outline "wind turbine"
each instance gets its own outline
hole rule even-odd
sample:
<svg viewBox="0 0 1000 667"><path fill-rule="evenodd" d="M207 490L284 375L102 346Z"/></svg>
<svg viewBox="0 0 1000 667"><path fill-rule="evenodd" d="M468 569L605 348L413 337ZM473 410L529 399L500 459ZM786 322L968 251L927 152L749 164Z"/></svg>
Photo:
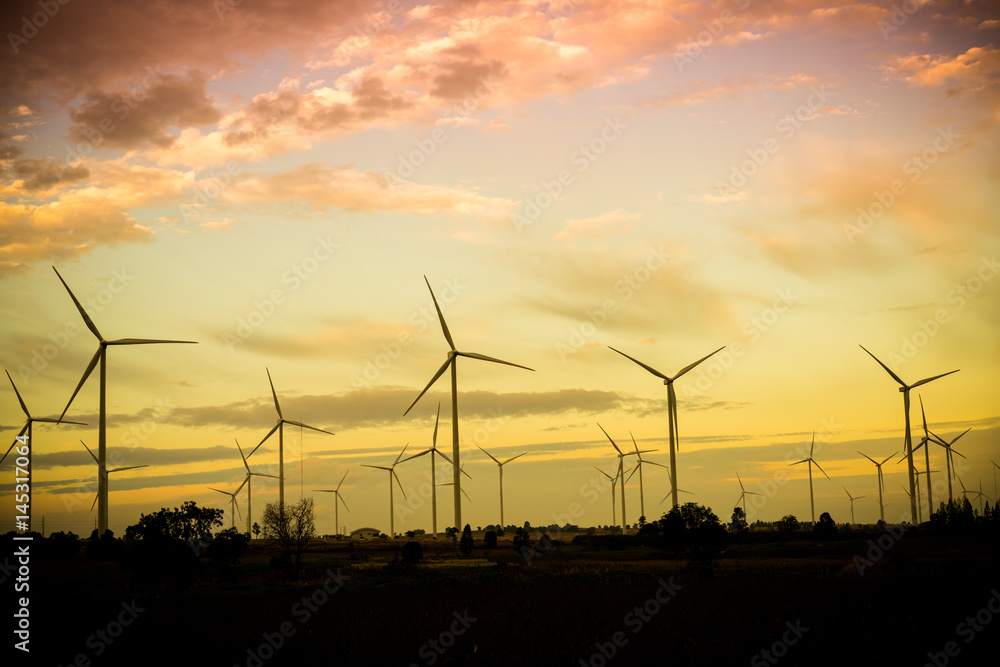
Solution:
<svg viewBox="0 0 1000 667"><path fill-rule="evenodd" d="M923 429L924 435L921 441L913 451L916 451L923 446L925 450L925 460L927 480L927 490L929 505L929 509L928 516L930 517L934 510L931 479L930 476L929 446L926 445L931 439L930 433L927 426L926 417L922 400L922 396L917 396L920 403ZM939 442L938 444L944 444Z"/></svg>
<svg viewBox="0 0 1000 667"><path fill-rule="evenodd" d="M880 518L884 523L884 509L883 496L884 484L881 466L891 459L897 452L895 452L880 463L860 452L857 452L876 465L877 470L879 494Z"/></svg>
<svg viewBox="0 0 1000 667"><path fill-rule="evenodd" d="M853 506L854 501L858 499L864 498L867 496L862 496L854 497L847 491L846 487L841 487L844 489L850 500L851 508L851 523L855 525L854 510L854 504Z"/></svg>
<svg viewBox="0 0 1000 667"><path fill-rule="evenodd" d="M62 421L56 418L48 418L32 417L9 373L5 370L14 390L21 408L27 419L24 426L15 438L11 445L0 460L0 465L18 442L27 442L29 446L29 451L33 452L34 444L32 437L32 426L34 422L55 423L62 423L78 425L86 425L85 423L70 421ZM31 506L31 488L34 482L31 464L34 456L27 456L27 466L18 466L26 471L29 482L27 490L27 502L30 509ZM27 515L27 523L26 532L31 532L31 518L33 513L29 511ZM26 436L26 441L19 440Z"/></svg>
<svg viewBox="0 0 1000 667"><path fill-rule="evenodd" d="M604 433L618 453L618 475L622 482L621 487L622 523L623 535L627 529L626 514L625 485L624 457L634 455L638 456L642 453L646 453L655 450L645 450L641 453L637 448L635 452L622 453L622 451L602 426L598 423L598 425Z"/></svg>
<svg viewBox="0 0 1000 667"><path fill-rule="evenodd" d="M247 472L244 482L247 486L248 494L248 507L247 530L247 535L252 535L252 504L252 491L251 484L253 476L258 476L272 478L277 478L277 476L267 474L251 472L247 460L242 451L242 449L237 440L236 442L245 468Z"/></svg>
<svg viewBox="0 0 1000 667"><path fill-rule="evenodd" d="M406 494L394 469L401 461L402 456L408 446L407 443L396 458L390 467L365 464L362 466L372 468L388 471L389 475L390 499L390 538L395 538L394 527L394 506L392 480L395 479L403 495L406 500Z"/></svg>
<svg viewBox="0 0 1000 667"><path fill-rule="evenodd" d="M742 481L738 473L737 474L739 484L741 488L741 494L737 504L741 502L743 503L744 515L744 520L747 515L746 508L746 504L745 495L755 495L762 496L763 494L756 492L747 492L743 486Z"/></svg>
<svg viewBox="0 0 1000 667"><path fill-rule="evenodd" d="M629 359L657 377L661 378L667 387L670 455L669 471L671 476L672 498L673 506L678 506L677 468L676 463L676 452L679 448L679 441L677 411L677 400L673 382L698 365L723 349L724 346L678 371L672 378L632 357L612 347L610 349Z"/></svg>
<svg viewBox="0 0 1000 667"><path fill-rule="evenodd" d="M994 483L995 487L995 497L996 497L1000 498L997 493L997 486L996 473L996 469L1000 469L1000 465L995 462L991 460L990 460L992 464L996 467L993 470ZM952 443L952 445L954 441L953 439ZM957 440L958 438L954 439Z"/></svg>
<svg viewBox="0 0 1000 667"><path fill-rule="evenodd" d="M928 470L926 471L915 471L917 499L918 503L918 522L922 522L922 507L919 506L920 490L920 484L919 479L920 475L927 475L927 481L928 493L930 493L929 489L930 485L930 474L933 472L940 472L936 470L932 471ZM928 519L930 519L930 517L933 512L929 510Z"/></svg>
<svg viewBox="0 0 1000 667"><path fill-rule="evenodd" d="M436 489L438 485L436 483L436 465L434 459L435 454L439 455L450 464L454 465L452 460L447 457L444 453L437 449L436 444L440 412L440 403L439 403L433 432L432 447L408 458L403 461L413 459L427 454L431 454L431 476L432 498L432 527L433 537L436 538L438 533L436 519L437 515L436 508ZM468 477L463 468L461 472Z"/></svg>
<svg viewBox="0 0 1000 667"><path fill-rule="evenodd" d="M464 488L460 490L462 494L471 504L471 498ZM471 479L470 475L464 471L465 464L463 463L460 468L461 474L464 474ZM455 482L445 482L437 486L453 486ZM501 531L503 528L501 525Z"/></svg>
<svg viewBox="0 0 1000 667"><path fill-rule="evenodd" d="M829 481L829 477L818 463L813 458L813 450L815 442L815 433L813 433L809 457L800 461L788 465L795 465L803 463L807 463L809 474L810 498L812 523L815 524L814 500L813 491L813 481L811 469L811 465L815 464Z"/></svg>
<svg viewBox="0 0 1000 667"><path fill-rule="evenodd" d="M645 519L644 502L644 493L642 471L641 465L645 463L667 469L668 467L659 463L643 459L641 453L651 452L656 450L647 450L640 452L634 437L630 431L630 436L632 439L635 450L635 454L637 458L637 467L639 475L640 489L640 515Z"/></svg>
<svg viewBox="0 0 1000 667"><path fill-rule="evenodd" d="M113 345L133 345L171 343L196 344L195 341L127 338L106 341L96 326L54 266L53 269L66 289L88 328L98 340L99 346L67 404L59 420L63 417L74 399L99 362L100 366L99 385L99 396L98 465L99 469L98 490L98 536L102 536L107 529L108 519L108 501L106 467L107 439L106 428L106 382L107 348Z"/></svg>
<svg viewBox="0 0 1000 667"><path fill-rule="evenodd" d="M896 374L864 347L860 346L867 353L900 385L899 390L903 395L904 411L904 451L909 463L908 467L909 485L909 494L911 506L911 518L917 515L917 499L915 495L915 484L912 442L910 428L910 418L909 414L910 402L909 392L912 389L958 371L959 369L920 380L912 385L908 385Z"/></svg>
<svg viewBox="0 0 1000 667"><path fill-rule="evenodd" d="M502 462L495 457L483 448L476 446L489 456L493 461L497 463L499 471L499 491L500 513L500 524L502 528L505 524L504 522L503 501L503 489L502 485L503 477L503 466L524 455L526 452L521 453Z"/></svg>
<svg viewBox="0 0 1000 667"><path fill-rule="evenodd" d="M335 489L331 490L315 490L318 492L327 492L335 494L335 509L336 535L340 535L339 512L339 503L343 502L346 510L350 511L340 493L340 489L346 476L348 471L346 471Z"/></svg>
<svg viewBox="0 0 1000 667"><path fill-rule="evenodd" d="M104 487L107 491L109 481L108 476L112 473L141 468L148 467L148 463L143 465L133 466L117 468L103 471ZM81 443L92 457L98 465L99 475L101 475L101 466L98 458L89 448L81 438ZM92 503L91 511L92 511L100 496L100 489L95 496L94 504ZM99 490L100 488L100 478L99 480Z"/></svg>
<svg viewBox="0 0 1000 667"><path fill-rule="evenodd" d="M278 417L277 421L275 425L262 440L247 456L251 456L276 430L279 436L279 507L283 509L284 503L284 482L283 459L283 425L287 423L293 425L332 435L334 433L296 421L284 419L268 369L266 368L274 403Z"/></svg>
<svg viewBox="0 0 1000 667"><path fill-rule="evenodd" d="M452 455L453 461L454 506L456 527L461 530L462 526L461 515L460 459L457 392L457 358L461 356L512 366L531 371L535 370L524 366L476 353L458 351L453 340L435 296L425 275L424 277L437 312L444 336L450 348L447 355L447 359L434 375L430 381L404 413L404 417L447 369L450 367L451 375L453 451Z"/></svg>
<svg viewBox="0 0 1000 667"><path fill-rule="evenodd" d="M239 510L238 506L237 495L242 489L246 482L244 479L244 483L239 486L235 492L229 492L213 488L214 487L207 487L211 490L230 496L230 502L233 509L231 513L232 519L231 527L235 529L235 522L236 514Z"/></svg>
<svg viewBox="0 0 1000 667"><path fill-rule="evenodd" d="M982 517L984 512L983 507L983 500L984 496L988 500L990 499L987 495L982 492L982 484L980 479L979 491L968 491L964 489L964 483L963 486L963 494L967 496L971 494L974 496L974 499L978 499L980 503L980 516Z"/></svg>
<svg viewBox="0 0 1000 667"><path fill-rule="evenodd" d="M672 489L668 491L666 496L661 500L659 504L662 504L668 498L672 497L673 493ZM681 493L686 493L690 495L695 495L691 492L683 489L677 489Z"/></svg>
<svg viewBox="0 0 1000 667"><path fill-rule="evenodd" d="M612 476L595 466L595 469L599 471L603 475L608 478L611 483L612 514L612 525L614 525L616 518L616 509L615 490L619 479L618 475Z"/></svg>
<svg viewBox="0 0 1000 667"><path fill-rule="evenodd" d="M949 442L946 442L941 438L932 432L929 432L930 436L930 440L946 449L946 467L948 479L949 493L949 501L953 500L952 485L952 479L953 475L952 466L953 455L956 454L962 458L966 458L963 454L951 448L955 442L971 430L971 427L957 436Z"/></svg>

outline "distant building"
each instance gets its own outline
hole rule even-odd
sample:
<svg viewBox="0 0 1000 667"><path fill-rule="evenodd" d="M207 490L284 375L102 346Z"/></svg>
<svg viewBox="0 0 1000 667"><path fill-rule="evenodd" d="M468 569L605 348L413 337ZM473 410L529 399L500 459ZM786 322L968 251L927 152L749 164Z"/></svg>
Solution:
<svg viewBox="0 0 1000 667"><path fill-rule="evenodd" d="M350 538L357 540L376 539L381 533L381 531L377 529L369 527L363 527L353 530L350 534Z"/></svg>

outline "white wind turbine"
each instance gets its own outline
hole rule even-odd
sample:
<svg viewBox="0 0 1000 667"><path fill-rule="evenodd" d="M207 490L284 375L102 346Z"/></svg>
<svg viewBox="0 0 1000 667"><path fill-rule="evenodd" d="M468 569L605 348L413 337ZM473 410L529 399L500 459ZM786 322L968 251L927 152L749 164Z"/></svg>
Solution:
<svg viewBox="0 0 1000 667"><path fill-rule="evenodd" d="M531 371L535 370L524 366L476 353L458 351L456 347L428 280L424 276L440 321L444 336L450 348L446 360L417 397L404 413L404 417L447 369L451 369L452 421L453 449L452 454L455 524L461 530L462 526L461 513L461 489L460 480L461 466L459 440L457 389L457 358L461 356L520 368Z"/></svg>
<svg viewBox="0 0 1000 667"><path fill-rule="evenodd" d="M640 511L641 515L645 520L644 499L644 492L642 470L642 464L646 463L652 465L664 468L669 470L667 466L648 460L642 458L641 453L655 451L657 450L645 450L644 452L640 452L634 437L630 430L630 436L632 439L635 450L635 454L637 458L637 469L639 474L640 490Z"/></svg>
<svg viewBox="0 0 1000 667"><path fill-rule="evenodd" d="M747 492L743 485L741 479L737 471L737 476L739 484L741 489L741 493L740 497L737 502L738 505L741 501L743 505L744 515L745 519L747 515L746 506L746 502L745 495L754 495L763 496L763 494L756 492Z"/></svg>
<svg viewBox="0 0 1000 667"><path fill-rule="evenodd" d="M807 463L809 471L809 476L810 498L812 523L815 524L814 498L813 493L813 481L811 467L814 463L817 467L830 481L829 477L818 463L813 458L813 450L815 442L815 433L813 433L809 457L800 461L788 465L795 465L803 463Z"/></svg>
<svg viewBox="0 0 1000 667"><path fill-rule="evenodd" d="M881 466L891 459L898 451L887 457L881 462L876 462L875 460L859 451L857 452L876 465L877 470L877 474L879 494L880 518L884 523L884 509L885 505L883 501L883 496L884 484Z"/></svg>
<svg viewBox="0 0 1000 667"><path fill-rule="evenodd" d="M616 504L615 491L619 479L618 475L612 476L595 466L595 469L607 478L611 483L612 514L612 521L611 525L614 525L616 520Z"/></svg>
<svg viewBox="0 0 1000 667"><path fill-rule="evenodd" d="M601 425L597 423L615 449L618 454L618 476L621 481L622 530L624 535L627 529L625 490L626 481L623 461L625 456L639 456L643 453L654 451L655 450L644 450L640 452L637 448L635 452L624 453Z"/></svg>
<svg viewBox="0 0 1000 667"><path fill-rule="evenodd" d="M104 487L107 491L109 480L109 475L112 473L147 467L149 467L148 464L134 466L122 467L103 471ZM81 438L81 443L92 457L98 465L99 477L101 476L101 465L98 458L89 448ZM100 496L100 491L99 489L92 504L91 510L93 510ZM99 480L98 488L100 489L100 478Z"/></svg>
<svg viewBox="0 0 1000 667"><path fill-rule="evenodd" d="M440 412L440 404L439 402L434 428L432 442L432 447L427 449L404 460L404 461L417 458L429 454L431 455L431 477L432 499L432 533L434 538L438 536L437 525L437 519L436 488L445 484L439 485L436 482L436 464L434 458L435 454L441 457L450 464L454 465L453 461L437 448L436 445ZM462 467L461 472L469 477Z"/></svg>
<svg viewBox="0 0 1000 667"><path fill-rule="evenodd" d="M232 507L231 515L232 519L231 527L235 529L235 522L236 514L239 510L238 506L237 495L242 489L242 488L246 483L246 479L234 492L229 492L209 487L208 488L219 493L230 496L230 503Z"/></svg>
<svg viewBox="0 0 1000 667"><path fill-rule="evenodd" d="M679 441L677 411L677 397L672 383L692 369L723 349L723 346L711 353L680 370L672 378L638 360L612 347L611 349L642 367L655 376L661 378L667 387L670 455L669 471L671 476L672 498L673 507L678 505L677 469L676 462L676 453L679 448Z"/></svg>
<svg viewBox="0 0 1000 667"><path fill-rule="evenodd" d="M390 467L365 464L362 466L377 469L384 470L389 473L390 503L390 539L395 538L394 525L394 497L392 483L394 477L403 495L406 500L406 494L394 469L401 461L402 456L409 444L404 447L391 465Z"/></svg>
<svg viewBox="0 0 1000 667"><path fill-rule="evenodd" d="M247 529L247 534L252 536L252 489L251 485L252 481L252 477L257 476L271 478L278 478L277 476L268 474L251 472L247 460L242 451L237 439L236 441L243 464L246 470L246 474L244 482L247 486L248 498L247 504L248 506Z"/></svg>
<svg viewBox="0 0 1000 667"><path fill-rule="evenodd" d="M862 496L854 497L847 491L846 487L841 486L843 487L850 500L851 514L851 523L855 525L854 510L854 504L853 504L855 500L864 498L867 496Z"/></svg>
<svg viewBox="0 0 1000 667"><path fill-rule="evenodd" d="M67 404L59 420L61 421L76 396L99 362L100 366L99 385L99 397L98 466L99 470L98 491L98 535L102 536L107 529L108 519L108 502L106 464L107 445L106 422L106 382L107 346L173 343L196 344L196 341L126 338L114 340L105 340L96 326L54 266L53 269L66 289L88 328L98 340L99 346Z"/></svg>
<svg viewBox="0 0 1000 667"><path fill-rule="evenodd" d="M340 490L348 471L346 471L335 489L331 490L315 490L319 492L335 493L335 509L336 535L340 535L341 528L339 522L339 503L343 502L346 510L350 511L342 497ZM391 486L391 480L390 482L390 488Z"/></svg>
<svg viewBox="0 0 1000 667"><path fill-rule="evenodd" d="M941 438L932 432L929 432L930 440L945 448L946 452L946 467L948 479L949 495L949 501L953 500L952 479L955 474L953 471L953 455L957 455L963 458L967 457L951 447L962 437L972 429L970 427L950 441L946 442Z"/></svg>
<svg viewBox="0 0 1000 667"><path fill-rule="evenodd" d="M268 369L266 369L274 403L278 417L276 424L253 450L246 457L252 456L267 439L277 431L279 436L279 507L283 508L284 504L284 481L283 458L283 427L285 423L332 435L336 435L331 432L296 421L284 419Z"/></svg>
<svg viewBox="0 0 1000 667"><path fill-rule="evenodd" d="M956 372L960 369L920 380L912 385L908 385L896 374L864 347L860 346L867 353L900 385L899 391L903 394L904 412L904 451L908 461L909 490L908 494L911 506L911 518L917 516L917 499L915 493L915 468L913 462L913 453L909 414L910 402L909 393L911 389Z"/></svg>
<svg viewBox="0 0 1000 667"><path fill-rule="evenodd" d="M80 425L87 425L84 423L50 418L32 417L9 373L5 370L14 390L21 408L27 419L24 426L15 438L11 445L0 460L1 465L6 457L19 442L21 437L26 437L31 455L27 457L27 466L19 466L27 472L26 476L29 481L27 492L27 505L31 508L31 490L34 481L31 464L34 457L34 443L32 431L33 422L58 423ZM25 532L31 532L32 511L27 513L27 525Z"/></svg>
<svg viewBox="0 0 1000 667"><path fill-rule="evenodd" d="M499 471L499 491L500 513L500 520L501 530L506 524L504 523L503 488L503 466L524 455L526 452L521 453L502 462L495 457L483 448L476 446L488 455L493 461L497 463Z"/></svg>

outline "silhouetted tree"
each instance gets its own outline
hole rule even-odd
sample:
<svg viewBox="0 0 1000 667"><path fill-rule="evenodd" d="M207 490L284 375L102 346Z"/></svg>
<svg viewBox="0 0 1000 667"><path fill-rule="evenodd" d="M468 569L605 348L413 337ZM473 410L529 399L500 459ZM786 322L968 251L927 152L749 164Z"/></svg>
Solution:
<svg viewBox="0 0 1000 667"><path fill-rule="evenodd" d="M837 538L838 530L836 525L829 512L823 512L818 521L813 528L814 535L819 539L828 540Z"/></svg>
<svg viewBox="0 0 1000 667"><path fill-rule="evenodd" d="M495 549L497 546L497 533L493 530L487 530L484 535L484 546L489 549Z"/></svg>
<svg viewBox="0 0 1000 667"><path fill-rule="evenodd" d="M793 515L785 515L778 523L778 527L780 531L789 533L798 531L799 527L799 520Z"/></svg>
<svg viewBox="0 0 1000 667"><path fill-rule="evenodd" d="M523 528L519 527L516 531L513 538L513 547L516 552L520 553L523 547L528 548L531 543L531 538L529 533Z"/></svg>
<svg viewBox="0 0 1000 667"><path fill-rule="evenodd" d="M222 582L233 582L237 579L235 567L247 548L249 537L234 527L218 532L205 549L204 553L212 565L217 581Z"/></svg>
<svg viewBox="0 0 1000 667"><path fill-rule="evenodd" d="M409 541L401 548L400 556L404 564L409 567L416 566L423 557L422 546L418 541Z"/></svg>
<svg viewBox="0 0 1000 667"><path fill-rule="evenodd" d="M730 531L735 534L740 534L747 530L747 524L745 512L742 507L738 506L734 508L731 518L730 527Z"/></svg>
<svg viewBox="0 0 1000 667"><path fill-rule="evenodd" d="M302 498L297 504L267 503L262 517L264 538L276 540L283 551L279 562L293 581L301 568L302 555L309 541L315 534L313 507L313 498Z"/></svg>
<svg viewBox="0 0 1000 667"><path fill-rule="evenodd" d="M446 527L445 532L445 537L454 540L452 541L456 540L459 533L458 529L455 527Z"/></svg>
<svg viewBox="0 0 1000 667"><path fill-rule="evenodd" d="M259 524L260 523L254 522L252 528L252 532L255 538L259 538L259 537L261 533L261 528Z"/></svg>
<svg viewBox="0 0 1000 667"><path fill-rule="evenodd" d="M459 546L460 551L462 555L467 557L471 555L474 543L471 531L471 527L467 523L463 530Z"/></svg>

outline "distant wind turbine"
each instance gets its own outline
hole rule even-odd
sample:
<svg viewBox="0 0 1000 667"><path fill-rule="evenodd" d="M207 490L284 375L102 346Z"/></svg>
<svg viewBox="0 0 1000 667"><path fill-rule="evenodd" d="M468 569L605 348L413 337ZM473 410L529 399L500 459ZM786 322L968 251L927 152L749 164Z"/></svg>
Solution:
<svg viewBox="0 0 1000 667"><path fill-rule="evenodd" d="M134 466L122 467L103 471L104 483L105 490L108 488L109 476L112 473L147 467L148 467L148 464ZM91 456L98 465L99 477L101 474L101 468L99 459L89 448L82 439L80 441ZM93 510L100 496L100 491L98 491L92 504L91 510ZM99 481L99 490L100 488L100 479Z"/></svg>
<svg viewBox="0 0 1000 667"><path fill-rule="evenodd" d="M672 503L675 508L678 504L676 453L679 448L679 439L677 417L677 399L673 384L676 380L695 367L723 349L724 346L678 371L672 378L638 360L612 347L610 349L629 359L657 377L662 379L667 388L670 456L669 471L671 477L672 497Z"/></svg>
<svg viewBox="0 0 1000 667"><path fill-rule="evenodd" d="M32 461L34 457L34 451L35 443L33 439L32 426L34 422L71 424L78 425L87 425L84 423L50 418L32 417L9 373L5 370L13 388L21 408L27 418L25 424L1 459L0 465L20 441L19 439L26 436L26 440L29 446L30 455L26 457L27 461L27 466L17 466L28 472L26 476L29 481L27 492L27 505L31 508L31 490L34 480L32 476ZM24 532L30 532L33 512L28 511L27 516L27 527Z"/></svg>
<svg viewBox="0 0 1000 667"><path fill-rule="evenodd" d="M531 371L535 370L524 366L476 353L458 351L453 340L435 296L425 275L424 277L437 312L444 336L450 348L446 360L417 397L404 413L404 417L447 369L451 369L452 421L453 449L452 453L453 463L454 504L455 522L456 526L460 531L463 525L461 515L461 462L459 440L457 389L457 358L461 356L520 368Z"/></svg>
<svg viewBox="0 0 1000 667"><path fill-rule="evenodd" d="M431 454L431 477L432 499L432 534L436 538L438 534L437 528L436 491L437 486L436 479L436 464L434 458L435 454L441 457L450 464L454 465L452 460L450 459L436 447L436 441L437 437L440 412L440 404L439 402L434 428L432 442L432 447L409 457L403 461L418 458L427 454ZM463 468L462 473L468 477Z"/></svg>
<svg viewBox="0 0 1000 667"><path fill-rule="evenodd" d="M252 477L256 476L272 478L277 478L277 476L268 474L251 472L247 462L247 458L243 453L242 449L237 440L236 441L243 464L246 470L245 483L247 487L248 499L247 504L248 508L247 527L247 534L252 536Z"/></svg>
<svg viewBox="0 0 1000 667"><path fill-rule="evenodd" d="M673 496L673 489L671 488L664 497L659 503L661 505L664 501ZM685 493L691 495L695 494L691 492L683 489L678 489L678 492Z"/></svg>
<svg viewBox="0 0 1000 667"><path fill-rule="evenodd" d="M624 457L629 456L639 456L643 453L654 451L655 450L644 450L640 452L637 448L634 452L624 453L615 442L603 427L598 423L598 425L604 433L618 454L618 475L621 480L621 491L622 523L623 535L627 529L626 510L625 487L626 481L624 467Z"/></svg>
<svg viewBox="0 0 1000 667"><path fill-rule="evenodd" d="M917 516L917 499L915 493L915 484L912 441L910 429L910 418L909 414L910 402L909 392L912 389L958 371L959 369L920 380L912 384L908 385L895 373L864 347L860 346L867 353L900 385L899 391L903 394L904 410L904 451L908 461L909 493L911 508L911 517Z"/></svg>
<svg viewBox="0 0 1000 667"><path fill-rule="evenodd" d="M814 463L820 471L830 480L829 476L825 472L818 463L813 458L813 450L815 442L815 433L813 433L809 457L800 461L793 463L789 465L795 465L803 463L807 463L809 471L809 476L810 498L812 523L815 524L814 498L813 493L813 481L811 467Z"/></svg>
<svg viewBox="0 0 1000 667"><path fill-rule="evenodd" d="M89 330L98 340L99 346L67 404L60 418L60 422L76 396L99 362L100 366L99 385L99 398L98 463L99 472L98 489L98 536L103 536L108 526L108 502L106 464L107 443L106 434L106 380L107 350L108 346L172 343L185 344L196 344L196 341L127 338L114 340L105 340L96 326L56 269L52 267L69 294Z"/></svg>
<svg viewBox="0 0 1000 667"><path fill-rule="evenodd" d="M208 488L219 493L230 496L231 512L232 522L230 527L235 528L235 521L236 515L239 511L237 498L237 494L241 491L243 486L247 483L245 479L244 482L238 487L236 491L232 492L225 491L209 487Z"/></svg>
<svg viewBox="0 0 1000 667"><path fill-rule="evenodd" d="M851 512L851 523L855 525L854 510L854 504L853 504L855 500L864 498L867 496L862 496L854 497L847 491L846 487L841 487L844 489L850 500Z"/></svg>
<svg viewBox="0 0 1000 667"><path fill-rule="evenodd" d="M390 500L390 538L395 538L394 525L394 507L392 482L394 477L403 495L406 500L406 494L394 469L401 461L402 456L409 444L406 444L390 467L365 464L362 466L387 471L389 474Z"/></svg>
<svg viewBox="0 0 1000 667"><path fill-rule="evenodd" d="M350 511L342 497L340 490L346 476L349 471L346 471L335 489L331 490L321 489L315 492L326 492L335 494L335 514L336 530L335 535L340 535L341 527L339 523L339 505L342 501L346 510ZM390 488L391 486L391 479L390 481Z"/></svg>
<svg viewBox="0 0 1000 667"><path fill-rule="evenodd" d="M891 459L898 452L895 452L880 463L860 452L857 452L876 465L877 471L879 495L880 517L881 521L885 522L884 515L884 507L886 506L883 501L884 481L881 466Z"/></svg>
<svg viewBox="0 0 1000 667"><path fill-rule="evenodd" d="M668 467L662 464L648 460L642 458L641 454L656 450L645 450L644 452L640 452L634 437L630 430L630 437L632 438L636 456L637 458L637 469L639 474L640 492L640 515L644 518L646 517L644 507L644 492L642 470L642 464L648 464L664 468L669 470Z"/></svg>
<svg viewBox="0 0 1000 667"><path fill-rule="evenodd" d="M953 455L957 455L963 458L967 458L962 454L951 447L962 437L972 429L970 427L950 441L946 442L941 438L932 432L929 432L930 440L945 448L946 452L946 467L948 479L949 495L949 501L953 500L952 481L954 474L953 470Z"/></svg>
<svg viewBox="0 0 1000 667"><path fill-rule="evenodd" d="M964 489L964 483L963 486L963 493L967 498L969 495L973 495L973 499L978 499L980 503L980 516L983 516L984 511L983 504L983 498L990 499L982 490L982 484L980 479L979 491L968 491Z"/></svg>
<svg viewBox="0 0 1000 667"><path fill-rule="evenodd" d="M277 431L279 436L279 507L284 508L284 481L283 458L283 427L285 423L332 435L336 434L320 428L308 425L301 422L290 420L284 418L280 407L271 377L269 373L269 369L266 368L275 408L278 415L277 421L275 425L261 441L246 457L252 456L267 439Z"/></svg>
<svg viewBox="0 0 1000 667"><path fill-rule="evenodd" d="M505 525L504 520L503 486L503 466L524 455L526 452L521 453L502 462L495 457L483 448L479 446L479 449L485 453L498 465L499 475L499 492L500 514L500 522L501 528Z"/></svg>
<svg viewBox="0 0 1000 667"><path fill-rule="evenodd" d="M618 475L612 476L595 466L595 469L607 478L611 483L612 514L612 520L611 525L614 525L616 521L616 505L615 490L619 479Z"/></svg>
<svg viewBox="0 0 1000 667"><path fill-rule="evenodd" d="M747 516L745 495L754 495L763 496L763 494L756 492L747 492L743 486L742 481L738 473L737 472L738 481L741 488L741 494L737 503L738 505L741 501L743 505L744 515L745 518Z"/></svg>

